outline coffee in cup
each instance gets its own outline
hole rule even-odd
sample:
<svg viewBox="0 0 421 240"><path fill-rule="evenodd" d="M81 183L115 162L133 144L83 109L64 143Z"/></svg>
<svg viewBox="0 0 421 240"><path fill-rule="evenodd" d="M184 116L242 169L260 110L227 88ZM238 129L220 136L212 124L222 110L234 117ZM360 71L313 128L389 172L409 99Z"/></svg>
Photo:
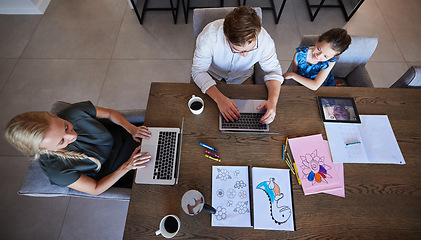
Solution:
<svg viewBox="0 0 421 240"><path fill-rule="evenodd" d="M193 97L189 100L188 105L188 106L190 110L193 114L197 115L203 112L204 108L204 103L203 99L194 95L191 96Z"/></svg>
<svg viewBox="0 0 421 240"><path fill-rule="evenodd" d="M162 219L160 223L159 229L160 230L156 231L156 235L158 235L160 234L166 238L171 238L175 236L178 232L180 228L180 222L179 218L175 215L167 215Z"/></svg>

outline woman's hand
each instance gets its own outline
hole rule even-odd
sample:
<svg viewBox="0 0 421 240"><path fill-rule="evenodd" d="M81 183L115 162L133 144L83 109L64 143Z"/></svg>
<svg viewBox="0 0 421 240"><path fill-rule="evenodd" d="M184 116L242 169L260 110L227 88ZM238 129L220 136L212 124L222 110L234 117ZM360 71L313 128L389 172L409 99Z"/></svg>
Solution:
<svg viewBox="0 0 421 240"><path fill-rule="evenodd" d="M261 118L260 123L265 124L269 124L275 119L276 113L276 104L275 102L271 100L268 100L264 102L257 107L258 110L262 109L263 107L266 108L266 111L265 115Z"/></svg>
<svg viewBox="0 0 421 240"><path fill-rule="evenodd" d="M151 134L151 133L146 126L140 126L138 127L133 125L130 131L130 133L135 141L140 142L140 138L144 138L146 139L150 138Z"/></svg>
<svg viewBox="0 0 421 240"><path fill-rule="evenodd" d="M151 160L151 155L146 152L140 152L140 150L141 146L138 146L134 151L128 161L124 163L125 167L126 170L129 171L133 169L144 168L145 166L144 164Z"/></svg>

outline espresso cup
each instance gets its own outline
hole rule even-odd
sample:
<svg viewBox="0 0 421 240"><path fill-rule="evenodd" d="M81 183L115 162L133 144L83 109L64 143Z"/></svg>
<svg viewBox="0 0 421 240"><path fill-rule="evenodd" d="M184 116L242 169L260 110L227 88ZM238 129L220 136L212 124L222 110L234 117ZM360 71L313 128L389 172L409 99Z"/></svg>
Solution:
<svg viewBox="0 0 421 240"><path fill-rule="evenodd" d="M188 106L190 110L193 114L197 115L202 113L204 109L204 103L203 99L194 95L191 96L193 97L189 100L188 105Z"/></svg>
<svg viewBox="0 0 421 240"><path fill-rule="evenodd" d="M179 218L175 215L167 215L162 219L160 223L159 230L156 231L156 235L158 235L160 234L166 238L171 238L175 236L178 232L180 228L180 222Z"/></svg>

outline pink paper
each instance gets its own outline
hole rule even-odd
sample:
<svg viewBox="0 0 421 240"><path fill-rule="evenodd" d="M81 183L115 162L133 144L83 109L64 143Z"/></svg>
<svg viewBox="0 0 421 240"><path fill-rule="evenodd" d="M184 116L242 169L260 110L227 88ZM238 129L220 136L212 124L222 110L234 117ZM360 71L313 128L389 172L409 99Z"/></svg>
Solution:
<svg viewBox="0 0 421 240"><path fill-rule="evenodd" d="M333 165L339 177L341 184L341 188L331 190L323 191L324 193L341 197L345 198L345 194L344 179L344 172L343 163L335 163L334 161Z"/></svg>
<svg viewBox="0 0 421 240"><path fill-rule="evenodd" d="M342 188L340 179L334 167L331 157L327 141L324 140L321 134L313 135L304 137L289 139L288 141L294 160L295 160L301 181L303 190L305 195L314 194L327 191L338 190Z"/></svg>

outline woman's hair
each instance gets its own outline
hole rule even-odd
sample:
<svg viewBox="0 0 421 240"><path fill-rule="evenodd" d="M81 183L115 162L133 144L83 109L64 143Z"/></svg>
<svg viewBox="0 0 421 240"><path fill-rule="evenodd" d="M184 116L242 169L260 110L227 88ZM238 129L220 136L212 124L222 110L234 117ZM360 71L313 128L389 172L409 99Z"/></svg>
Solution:
<svg viewBox="0 0 421 240"><path fill-rule="evenodd" d="M50 122L51 118L56 116L48 112L25 112L27 113L19 114L10 120L5 129L5 137L7 141L17 149L27 155L32 156L36 159L43 154L54 155L71 165L72 165L75 160L89 159L97 165L96 171L98 171L101 167L99 160L93 157L90 157L85 154L62 149L58 150L48 150L39 148L40 144L50 127Z"/></svg>
<svg viewBox="0 0 421 240"><path fill-rule="evenodd" d="M331 45L332 49L338 53L337 55L341 54L348 48L351 43L351 38L348 34L346 30L341 28L334 28L324 33L318 38L318 42L320 42L325 41Z"/></svg>
<svg viewBox="0 0 421 240"><path fill-rule="evenodd" d="M241 6L236 8L232 11L225 17L223 29L225 35L232 44L239 46L249 43L253 40L256 39L261 29L261 21L255 10L253 8L245 6Z"/></svg>

